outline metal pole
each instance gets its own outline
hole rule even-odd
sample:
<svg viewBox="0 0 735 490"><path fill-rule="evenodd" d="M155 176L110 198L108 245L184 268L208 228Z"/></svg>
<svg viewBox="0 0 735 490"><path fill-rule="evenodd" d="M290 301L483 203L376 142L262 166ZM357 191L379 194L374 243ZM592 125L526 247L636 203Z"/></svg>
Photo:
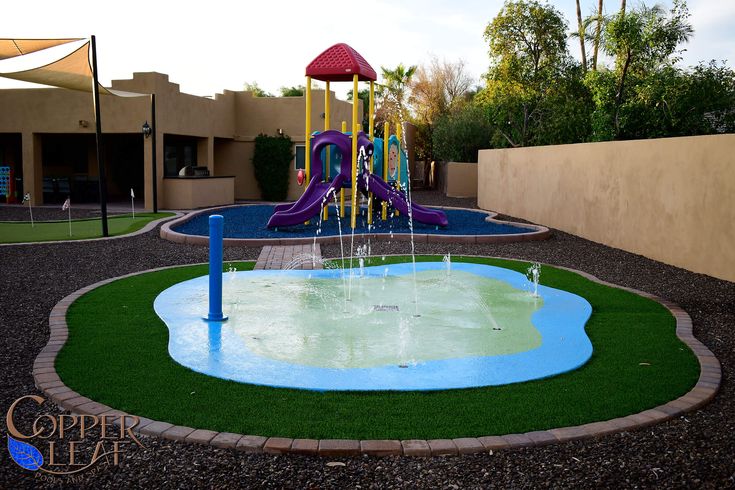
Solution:
<svg viewBox="0 0 735 490"><path fill-rule="evenodd" d="M101 117L99 95L99 89L97 63L96 48L96 40L94 34L91 37L92 63L93 81L93 96L96 124L96 153L98 164L100 201L102 225L102 233L103 237L109 236L107 214L107 202L106 179L105 167L102 160L102 140Z"/></svg>
<svg viewBox="0 0 735 490"><path fill-rule="evenodd" d="M155 94L151 94L151 111L152 125L151 129L152 135L152 185L153 213L158 213L157 192L157 139L156 110L156 98Z"/></svg>

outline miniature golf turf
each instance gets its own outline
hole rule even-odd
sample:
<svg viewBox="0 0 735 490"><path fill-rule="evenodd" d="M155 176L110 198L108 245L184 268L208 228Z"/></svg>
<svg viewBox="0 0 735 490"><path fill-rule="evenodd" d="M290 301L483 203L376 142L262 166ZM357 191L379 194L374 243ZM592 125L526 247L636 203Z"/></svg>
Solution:
<svg viewBox="0 0 735 490"><path fill-rule="evenodd" d="M594 311L585 328L595 350L589 362L577 370L541 380L501 386L428 392L319 392L265 387L228 381L196 373L174 362L167 353L168 330L153 310L153 299L163 290L176 283L208 273L206 264L161 270L117 280L85 294L70 307L67 317L69 337L55 364L62 381L80 394L128 413L185 426L246 434L297 438L416 439L453 438L518 433L580 424L623 416L660 405L686 393L698 379L699 367L695 355L675 335L675 320L668 310L658 303L629 292L596 283L572 272L547 266L542 267L541 284L575 293L588 300ZM453 261L482 263L524 272L530 266L527 262L473 257L453 257ZM370 265L410 261L410 257L371 258ZM420 256L420 261L442 261L440 256ZM237 264L240 270L253 269L253 262Z"/></svg>
<svg viewBox="0 0 735 490"><path fill-rule="evenodd" d="M69 233L69 222L65 220L59 221L36 221L33 225L29 222L8 221L0 222L0 243L15 243L86 239L102 237L102 227L100 217L91 219L79 219L71 221L71 237ZM152 221L166 217L173 216L173 213L136 213L134 219L131 214L108 217L108 230L110 236L124 235L139 230Z"/></svg>

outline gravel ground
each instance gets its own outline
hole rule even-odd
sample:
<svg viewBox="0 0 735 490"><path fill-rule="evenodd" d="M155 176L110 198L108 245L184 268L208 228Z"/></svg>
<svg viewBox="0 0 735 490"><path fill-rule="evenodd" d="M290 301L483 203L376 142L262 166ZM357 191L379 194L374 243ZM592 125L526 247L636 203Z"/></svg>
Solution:
<svg viewBox="0 0 735 490"><path fill-rule="evenodd" d="M715 400L701 410L643 430L551 446L503 451L491 454L426 459L365 457L326 459L314 457L254 455L142 437L146 449L132 449L119 467L100 467L99 473L80 476L73 486L92 488L149 487L176 488L224 487L313 488L411 488L560 487L674 487L735 488L735 395L732 382L735 363L735 284L700 275L556 231L548 241L480 246L417 244L416 253L447 253L512 257L577 268L611 282L647 291L680 304L693 318L695 335L717 355L723 365L723 384ZM1 416L18 396L37 393L31 375L33 360L48 338L48 311L65 295L101 279L160 266L207 261L207 248L179 245L159 239L157 230L140 236L97 242L0 247L0 324L3 330L0 352ZM11 462L7 452L0 450L0 487L72 486L69 479L45 484ZM472 200L447 199L435 193L417 191L413 198L424 204L476 207ZM377 242L372 247L374 254L407 253L410 246L404 242ZM224 260L255 259L260 251L256 248L227 248ZM0 206L0 220L12 219L18 208ZM338 247L322 246L324 257L339 255ZM345 466L327 466L332 461L342 461ZM19 418L32 416L23 410Z"/></svg>

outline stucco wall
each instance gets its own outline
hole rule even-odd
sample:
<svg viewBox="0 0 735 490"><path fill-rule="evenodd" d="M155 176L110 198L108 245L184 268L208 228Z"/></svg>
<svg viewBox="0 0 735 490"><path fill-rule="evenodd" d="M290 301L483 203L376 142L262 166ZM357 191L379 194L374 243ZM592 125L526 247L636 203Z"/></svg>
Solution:
<svg viewBox="0 0 735 490"><path fill-rule="evenodd" d="M446 165L443 186L444 194L449 197L476 197L478 189L478 167L477 163L458 162L447 162Z"/></svg>
<svg viewBox="0 0 735 490"><path fill-rule="evenodd" d="M515 216L687 269L735 282L735 135L704 136L479 151L478 203L481 208Z"/></svg>
<svg viewBox="0 0 735 490"><path fill-rule="evenodd" d="M230 177L220 178L192 179L163 178L163 209L189 209L234 204L234 178Z"/></svg>

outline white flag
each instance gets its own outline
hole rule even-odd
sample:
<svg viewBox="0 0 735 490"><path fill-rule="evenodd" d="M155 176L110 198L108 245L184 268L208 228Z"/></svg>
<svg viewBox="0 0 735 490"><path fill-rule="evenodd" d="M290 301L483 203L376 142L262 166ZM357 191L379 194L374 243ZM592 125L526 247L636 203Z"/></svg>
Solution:
<svg viewBox="0 0 735 490"><path fill-rule="evenodd" d="M130 189L130 194L131 198L135 198L135 196L133 188Z"/></svg>
<svg viewBox="0 0 735 490"><path fill-rule="evenodd" d="M64 211L69 209L70 207L70 198L67 198L63 204L62 206L62 210Z"/></svg>
<svg viewBox="0 0 735 490"><path fill-rule="evenodd" d="M24 203L30 201L31 197L30 193L26 193L23 198L22 203Z"/></svg>

